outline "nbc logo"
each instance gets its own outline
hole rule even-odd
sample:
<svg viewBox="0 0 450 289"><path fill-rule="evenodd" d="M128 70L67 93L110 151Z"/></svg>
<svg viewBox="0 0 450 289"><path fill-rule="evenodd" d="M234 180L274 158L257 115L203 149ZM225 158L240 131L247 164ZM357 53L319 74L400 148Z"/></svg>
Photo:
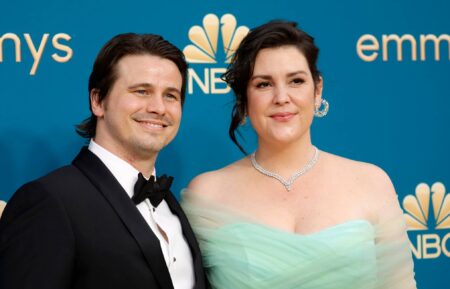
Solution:
<svg viewBox="0 0 450 289"><path fill-rule="evenodd" d="M445 231L450 230L450 194L446 194L446 190L444 184L436 181L431 187L424 183L420 183L415 190L415 195L407 195L403 200L403 207L406 212L404 215L408 229L413 237L415 236L415 244L411 243L411 248L416 259L432 259L437 258L442 254L450 258L449 242L450 236L450 232L444 235ZM429 233L431 229L437 231L434 233Z"/></svg>
<svg viewBox="0 0 450 289"><path fill-rule="evenodd" d="M221 80L220 76L226 71L226 67L222 67L224 63L230 63L234 53L242 40L248 33L249 29L244 26L238 26L236 19L232 14L224 14L220 19L214 14L207 14L203 19L203 26L196 25L190 28L188 36L192 44L188 45L182 50L188 62L192 64L204 64L196 69L203 68L203 74L198 72L192 68L189 68L188 87L188 94L194 93L194 81L204 94L216 93L214 94L224 94L229 92L230 88Z"/></svg>

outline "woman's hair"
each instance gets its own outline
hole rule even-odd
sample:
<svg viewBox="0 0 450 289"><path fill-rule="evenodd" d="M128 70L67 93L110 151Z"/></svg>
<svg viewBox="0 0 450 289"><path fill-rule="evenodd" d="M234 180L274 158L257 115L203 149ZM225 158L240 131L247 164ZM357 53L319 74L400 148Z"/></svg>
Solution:
<svg viewBox="0 0 450 289"><path fill-rule="evenodd" d="M261 49L270 48L275 48L283 46L294 46L305 56L314 81L317 84L321 75L316 65L318 57L319 49L315 44L313 38L308 34L297 27L297 23L284 21L272 21L252 29L240 44L234 55L231 63L227 70L222 77L225 82L231 87L235 94L236 100L232 110L232 117L229 129L229 135L232 140L244 154L247 154L237 140L235 133L239 126L246 116L247 108L247 91L248 83L253 73L256 57Z"/></svg>

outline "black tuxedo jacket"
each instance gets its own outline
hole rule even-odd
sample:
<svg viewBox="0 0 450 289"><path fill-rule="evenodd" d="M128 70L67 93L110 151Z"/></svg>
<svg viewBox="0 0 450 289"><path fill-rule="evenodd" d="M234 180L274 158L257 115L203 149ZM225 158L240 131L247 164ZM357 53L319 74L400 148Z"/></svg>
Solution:
<svg viewBox="0 0 450 289"><path fill-rule="evenodd" d="M161 251L159 241L124 190L100 159L84 147L71 165L59 169L42 178L26 184L15 193L8 204L0 221L0 289L18 288L23 289L29 288L47 289L84 288L107 289L120 288L133 289L174 288ZM204 289L206 286L200 251L191 228L182 210L173 195L169 194L166 200L173 213L177 215L182 225L184 236L192 252L195 275L195 289Z"/></svg>

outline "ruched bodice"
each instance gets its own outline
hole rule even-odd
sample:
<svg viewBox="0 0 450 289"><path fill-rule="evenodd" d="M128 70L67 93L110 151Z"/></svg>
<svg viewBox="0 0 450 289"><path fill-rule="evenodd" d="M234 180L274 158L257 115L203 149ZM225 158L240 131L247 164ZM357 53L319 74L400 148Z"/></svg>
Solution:
<svg viewBox="0 0 450 289"><path fill-rule="evenodd" d="M223 208L189 193L188 197L184 196L182 205L190 220L200 244L208 277L213 289L314 289L368 289L415 288L412 267L412 260L406 240L398 238L395 231L402 227L403 221L400 216L398 220L391 220L386 226L374 225L366 220L351 220L308 235L291 233L263 225L238 216Z"/></svg>

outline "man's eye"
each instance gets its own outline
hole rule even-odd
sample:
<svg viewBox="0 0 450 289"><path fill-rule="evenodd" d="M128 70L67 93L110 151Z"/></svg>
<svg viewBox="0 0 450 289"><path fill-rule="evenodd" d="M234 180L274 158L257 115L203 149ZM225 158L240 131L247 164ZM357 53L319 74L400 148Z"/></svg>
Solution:
<svg viewBox="0 0 450 289"><path fill-rule="evenodd" d="M173 100L178 100L178 96L173 94L166 94L166 98Z"/></svg>
<svg viewBox="0 0 450 289"><path fill-rule="evenodd" d="M134 91L136 94L142 95L146 95L148 94L147 90L143 89L138 89Z"/></svg>

